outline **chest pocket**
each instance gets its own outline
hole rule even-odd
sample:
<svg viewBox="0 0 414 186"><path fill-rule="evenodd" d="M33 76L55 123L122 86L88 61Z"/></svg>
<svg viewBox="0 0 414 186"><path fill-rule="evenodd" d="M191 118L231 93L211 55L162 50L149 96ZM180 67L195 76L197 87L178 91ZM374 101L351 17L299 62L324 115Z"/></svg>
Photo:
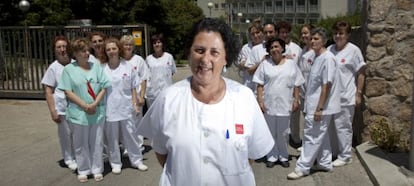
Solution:
<svg viewBox="0 0 414 186"><path fill-rule="evenodd" d="M233 176L240 175L248 171L249 171L248 152L247 136L241 135L235 135L234 137L230 136L230 138L226 140L223 151L225 154L225 156L222 163L221 162L223 175L228 176Z"/></svg>

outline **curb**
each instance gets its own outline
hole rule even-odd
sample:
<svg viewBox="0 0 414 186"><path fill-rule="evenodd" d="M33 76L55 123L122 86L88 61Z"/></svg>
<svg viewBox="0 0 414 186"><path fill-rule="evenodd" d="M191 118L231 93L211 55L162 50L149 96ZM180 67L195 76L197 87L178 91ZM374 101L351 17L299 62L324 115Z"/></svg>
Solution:
<svg viewBox="0 0 414 186"><path fill-rule="evenodd" d="M362 165L365 169L369 177L373 184L377 186L382 185L388 186L386 185L401 186L414 185L414 182L410 182L408 177L402 173L400 168L393 164L391 162L387 155L379 148L375 145L368 142L366 142L361 144L356 147L356 151Z"/></svg>

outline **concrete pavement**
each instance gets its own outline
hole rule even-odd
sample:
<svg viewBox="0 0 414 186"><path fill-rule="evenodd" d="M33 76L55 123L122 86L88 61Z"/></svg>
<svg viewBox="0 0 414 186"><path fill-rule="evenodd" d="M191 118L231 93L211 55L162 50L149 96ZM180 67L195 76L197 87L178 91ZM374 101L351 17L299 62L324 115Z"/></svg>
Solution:
<svg viewBox="0 0 414 186"><path fill-rule="evenodd" d="M45 100L38 101L24 100L0 100L0 177L0 185L13 185L17 186L24 185L38 186L49 185L133 185L158 185L159 176L161 172L161 167L157 162L153 151L144 154L145 159L144 163L149 166L148 172L141 172L130 167L127 159L124 159L125 164L121 175L115 175L111 173L109 165L105 164L104 180L101 182L95 182L92 178L86 184L81 184L76 180L76 175L68 169L61 167L60 163L61 159L60 150L57 137L57 126L51 121ZM290 148L290 153L292 157L290 168L283 168L278 165L270 169L265 167L264 163L254 163L253 168L256 178L257 185L262 186L285 185L305 185L309 186L332 185L346 186L348 185L369 186L373 185L366 171L355 153L353 163L345 167L335 168L333 172L329 173L321 172L316 172L300 180L291 181L286 179L286 175L294 169L296 159L299 154L296 150ZM181 70L174 76L175 80L181 79L189 75L189 70L186 68ZM237 72L230 69L230 73L234 76Z"/></svg>

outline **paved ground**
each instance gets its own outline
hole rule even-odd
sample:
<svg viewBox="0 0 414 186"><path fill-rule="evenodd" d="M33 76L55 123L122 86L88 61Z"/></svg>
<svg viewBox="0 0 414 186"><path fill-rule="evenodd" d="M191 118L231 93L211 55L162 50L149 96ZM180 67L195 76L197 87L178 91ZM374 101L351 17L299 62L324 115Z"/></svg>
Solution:
<svg viewBox="0 0 414 186"><path fill-rule="evenodd" d="M57 127L50 119L46 103L45 101L13 100L0 100L0 185L13 185L18 186L29 185L33 186L56 185L81 185L76 179L76 175L66 168L61 167L60 163L61 159L57 136ZM334 169L334 172L330 173L317 172L300 180L294 181L288 181L285 176L294 169L296 158L298 154L295 150L291 149L290 152L292 159L290 168L284 168L277 166L271 169L266 168L263 163L254 163L253 167L256 177L257 185L262 186L287 185L293 186L295 185L318 186L327 185L346 186L350 185L367 186L373 185L367 174L354 152L354 162L348 166ZM109 164L105 165L104 181L97 183L91 178L88 183L82 185L135 185L143 186L146 185L158 185L161 168L156 161L153 151L150 151L144 155L146 164L150 167L147 172L141 172L130 167L126 161L121 175L113 175L110 171ZM189 73L188 68L181 68L179 73L175 75L175 80L187 77ZM233 77L236 72L230 71Z"/></svg>

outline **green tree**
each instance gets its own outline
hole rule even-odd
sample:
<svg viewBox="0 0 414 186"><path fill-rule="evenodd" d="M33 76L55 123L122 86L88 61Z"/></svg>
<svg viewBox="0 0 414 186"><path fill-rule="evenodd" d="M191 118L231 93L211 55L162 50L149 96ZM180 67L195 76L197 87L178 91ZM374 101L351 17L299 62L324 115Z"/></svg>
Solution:
<svg viewBox="0 0 414 186"><path fill-rule="evenodd" d="M164 19L165 23L163 27L159 28L159 31L164 33L167 37L166 36L167 45L168 49L174 54L176 59L179 60L183 58L183 47L186 40L186 35L191 28L194 23L205 17L204 16L202 10L192 2L187 0L177 0L175 1L163 0L163 6L166 10L166 16Z"/></svg>

